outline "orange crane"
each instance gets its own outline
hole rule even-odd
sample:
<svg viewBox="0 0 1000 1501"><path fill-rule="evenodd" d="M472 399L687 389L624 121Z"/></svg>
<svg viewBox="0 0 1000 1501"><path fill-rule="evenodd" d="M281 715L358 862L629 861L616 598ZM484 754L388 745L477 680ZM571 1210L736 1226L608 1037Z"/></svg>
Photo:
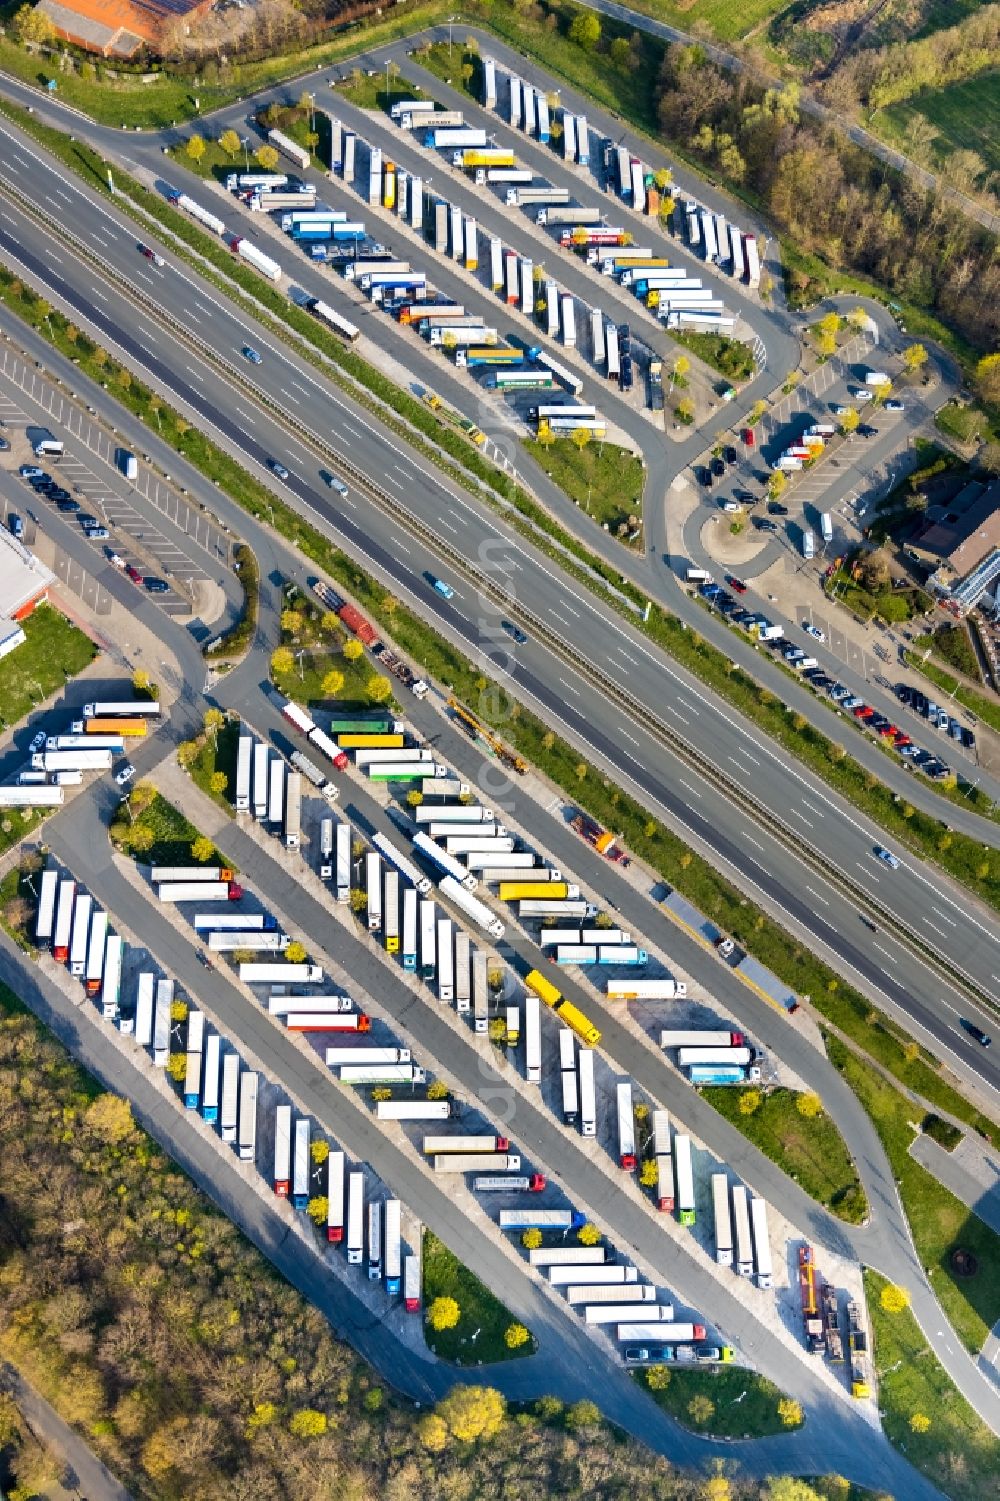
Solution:
<svg viewBox="0 0 1000 1501"><path fill-rule="evenodd" d="M482 740L501 763L519 775L525 775L528 769L528 763L515 752L511 750L486 726L453 696L448 698L448 706L473 738Z"/></svg>

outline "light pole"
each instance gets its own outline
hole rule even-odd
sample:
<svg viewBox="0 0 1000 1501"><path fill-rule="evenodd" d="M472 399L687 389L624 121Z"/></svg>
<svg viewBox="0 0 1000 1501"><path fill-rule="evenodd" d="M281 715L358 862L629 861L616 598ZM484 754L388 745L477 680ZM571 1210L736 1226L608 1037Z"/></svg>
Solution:
<svg viewBox="0 0 1000 1501"><path fill-rule="evenodd" d="M249 173L249 137L243 137L240 143L244 146L246 169L247 173Z"/></svg>
<svg viewBox="0 0 1000 1501"><path fill-rule="evenodd" d="M449 39L449 57L451 57L452 49L452 28L454 20L459 18L456 16L452 15L448 17Z"/></svg>

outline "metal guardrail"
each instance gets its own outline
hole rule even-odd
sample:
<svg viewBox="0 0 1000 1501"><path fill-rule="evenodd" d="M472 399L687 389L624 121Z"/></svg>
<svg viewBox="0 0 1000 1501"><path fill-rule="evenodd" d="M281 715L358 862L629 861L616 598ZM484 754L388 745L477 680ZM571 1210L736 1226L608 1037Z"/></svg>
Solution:
<svg viewBox="0 0 1000 1501"><path fill-rule="evenodd" d="M730 778L641 701L563 639L523 602L512 599L507 589L482 572L459 551L308 426L286 410L242 370L164 310L124 274L109 266L59 221L34 204L27 204L5 184L0 183L0 193L72 248L75 253L142 305L147 314L221 373L324 460L335 463L362 495L416 536L509 617L531 630L549 651L585 679L589 685L624 711L682 762L755 821L790 852L863 910L877 914L886 931L918 955L926 966L997 1016L1000 1007L972 976L939 957L932 945L910 930L902 920L847 877L833 862L811 847L771 809Z"/></svg>

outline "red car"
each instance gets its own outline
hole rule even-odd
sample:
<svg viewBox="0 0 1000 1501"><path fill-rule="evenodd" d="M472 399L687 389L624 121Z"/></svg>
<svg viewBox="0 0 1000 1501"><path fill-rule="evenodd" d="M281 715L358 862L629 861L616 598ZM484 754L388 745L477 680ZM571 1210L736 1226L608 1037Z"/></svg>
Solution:
<svg viewBox="0 0 1000 1501"><path fill-rule="evenodd" d="M873 716L874 711L870 706L862 704L853 710L854 716L861 720L867 720Z"/></svg>
<svg viewBox="0 0 1000 1501"><path fill-rule="evenodd" d="M897 727L891 724L882 727L879 731L880 736L887 738L894 737L898 732Z"/></svg>
<svg viewBox="0 0 1000 1501"><path fill-rule="evenodd" d="M897 731L894 737L894 744L897 749L912 743L911 738L901 731Z"/></svg>
<svg viewBox="0 0 1000 1501"><path fill-rule="evenodd" d="M746 447L750 448L754 448L755 444L755 436L752 428L747 427L742 430L742 440Z"/></svg>
<svg viewBox="0 0 1000 1501"><path fill-rule="evenodd" d="M131 564L126 564L125 571L130 580L137 584L141 583L142 577L140 571Z"/></svg>
<svg viewBox="0 0 1000 1501"><path fill-rule="evenodd" d="M726 575L726 583L736 592L740 594L747 592L747 584L739 578L731 575Z"/></svg>

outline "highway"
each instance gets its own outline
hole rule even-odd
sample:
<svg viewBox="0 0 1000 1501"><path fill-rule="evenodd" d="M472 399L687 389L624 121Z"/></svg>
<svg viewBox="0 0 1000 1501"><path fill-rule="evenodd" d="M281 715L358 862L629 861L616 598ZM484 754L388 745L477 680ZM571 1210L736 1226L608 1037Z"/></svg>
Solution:
<svg viewBox="0 0 1000 1501"><path fill-rule="evenodd" d="M658 709L664 707L675 728L790 826L853 877L876 904L884 904L910 929L938 928L933 943L992 996L998 994L997 933L987 914L978 917L967 898L917 864L891 874L871 855L880 831L780 754L587 593L564 597L549 562L407 455L397 437L383 438L368 414L322 384L309 366L287 353L188 273L168 265L162 272L139 260L139 270L200 328L211 328L213 348L236 363L247 336L266 354L253 376L280 403L291 379L301 386L294 413L324 437L337 410L337 439L354 465L380 477L397 500L445 540L455 537L466 556L487 558L495 576L547 617L551 628L577 644L592 662L607 663L632 694ZM902 949L864 931L856 907L776 841L768 828L747 817L598 694L565 662L532 641L506 662L487 644L496 671L509 673L518 693L654 807L659 807L737 881L825 952L862 975L882 998L921 1020L948 1047L959 1041L958 1018L977 1012ZM263 413L247 414L236 391L189 344L179 344L110 281L96 288L93 269L82 265L8 205L0 225L0 244L97 329L102 340L122 350L257 469L279 451L292 473L291 488L303 508L441 625L475 652L484 646L478 606L456 578L457 596L447 603L432 590L428 577L447 571L402 524L369 508L359 526L357 504L316 485L317 462ZM102 233L105 263L135 269L134 230L125 225L117 235L107 205L66 181L74 197L74 222L82 234ZM981 1058L972 1067L995 1086L995 1066Z"/></svg>

